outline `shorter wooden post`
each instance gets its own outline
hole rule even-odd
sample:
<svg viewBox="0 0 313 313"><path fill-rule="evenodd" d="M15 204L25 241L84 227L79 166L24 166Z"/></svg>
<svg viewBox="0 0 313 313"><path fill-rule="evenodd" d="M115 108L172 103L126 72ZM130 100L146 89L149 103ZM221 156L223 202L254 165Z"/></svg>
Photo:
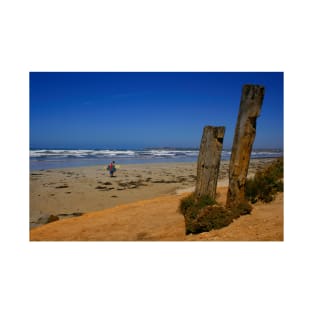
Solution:
<svg viewBox="0 0 313 313"><path fill-rule="evenodd" d="M198 159L197 170L197 177L196 188L195 192L197 197L204 195L208 195L213 199L215 199L216 195L217 182L218 178L221 155L225 130L225 127L219 127L207 126L203 128L203 133L200 148Z"/></svg>

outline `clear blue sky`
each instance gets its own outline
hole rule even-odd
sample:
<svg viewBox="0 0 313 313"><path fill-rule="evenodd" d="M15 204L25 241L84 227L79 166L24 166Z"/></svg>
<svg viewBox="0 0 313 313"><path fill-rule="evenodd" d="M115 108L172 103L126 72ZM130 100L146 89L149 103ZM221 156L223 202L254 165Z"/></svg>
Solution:
<svg viewBox="0 0 313 313"><path fill-rule="evenodd" d="M225 126L224 148L231 148L240 102L242 86L246 84L257 84L265 86L265 94L261 114L257 121L257 134L253 148L283 148L283 73L267 72L210 73L202 72L115 72L60 72L30 72L30 148L58 148L87 149L163 147L199 147L204 125Z"/></svg>

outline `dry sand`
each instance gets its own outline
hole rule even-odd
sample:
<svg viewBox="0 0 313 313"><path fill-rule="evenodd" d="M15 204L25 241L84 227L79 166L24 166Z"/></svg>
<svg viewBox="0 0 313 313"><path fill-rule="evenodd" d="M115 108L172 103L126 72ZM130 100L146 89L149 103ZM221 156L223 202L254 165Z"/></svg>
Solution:
<svg viewBox="0 0 313 313"><path fill-rule="evenodd" d="M196 174L196 163L161 163L156 164L126 165L121 167L116 173L116 177L110 178L103 167L91 167L38 171L30 173L30 240L59 241L97 241L158 240L163 241L200 240L283 240L283 198L280 194L272 204L256 204L251 215L242 217L227 227L222 229L196 235L185 236L183 216L178 212L179 200L194 189ZM227 176L228 162L222 161L219 180L218 201L225 202L228 180ZM261 168L273 160L267 159L251 161L248 175L252 176L256 170ZM41 226L50 214L57 216L61 220Z"/></svg>

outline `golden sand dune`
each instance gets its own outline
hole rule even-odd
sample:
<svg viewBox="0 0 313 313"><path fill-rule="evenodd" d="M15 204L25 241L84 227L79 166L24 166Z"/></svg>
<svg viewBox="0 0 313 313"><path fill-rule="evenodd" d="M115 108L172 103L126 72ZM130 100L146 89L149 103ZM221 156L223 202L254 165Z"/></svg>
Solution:
<svg viewBox="0 0 313 313"><path fill-rule="evenodd" d="M32 229L30 232L30 241L139 241L143 240L152 241L183 241L187 240L258 241L283 241L283 194L278 194L277 198L270 204L255 204L251 215L242 216L227 227L209 232L196 235L185 235L184 217L178 211L180 199L187 195L185 194L158 197L150 200L139 201L129 204L121 205L100 211L88 213L81 216L58 221ZM218 188L218 201L222 202L225 201L227 189L225 186Z"/></svg>

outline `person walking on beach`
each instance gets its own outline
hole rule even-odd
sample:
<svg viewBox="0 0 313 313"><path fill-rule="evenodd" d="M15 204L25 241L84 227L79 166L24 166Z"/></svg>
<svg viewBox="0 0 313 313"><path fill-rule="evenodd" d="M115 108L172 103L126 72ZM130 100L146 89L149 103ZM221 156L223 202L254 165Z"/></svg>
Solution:
<svg viewBox="0 0 313 313"><path fill-rule="evenodd" d="M115 161L113 161L108 165L107 169L109 172L110 173L110 177L113 177L114 176L114 172L116 171Z"/></svg>

